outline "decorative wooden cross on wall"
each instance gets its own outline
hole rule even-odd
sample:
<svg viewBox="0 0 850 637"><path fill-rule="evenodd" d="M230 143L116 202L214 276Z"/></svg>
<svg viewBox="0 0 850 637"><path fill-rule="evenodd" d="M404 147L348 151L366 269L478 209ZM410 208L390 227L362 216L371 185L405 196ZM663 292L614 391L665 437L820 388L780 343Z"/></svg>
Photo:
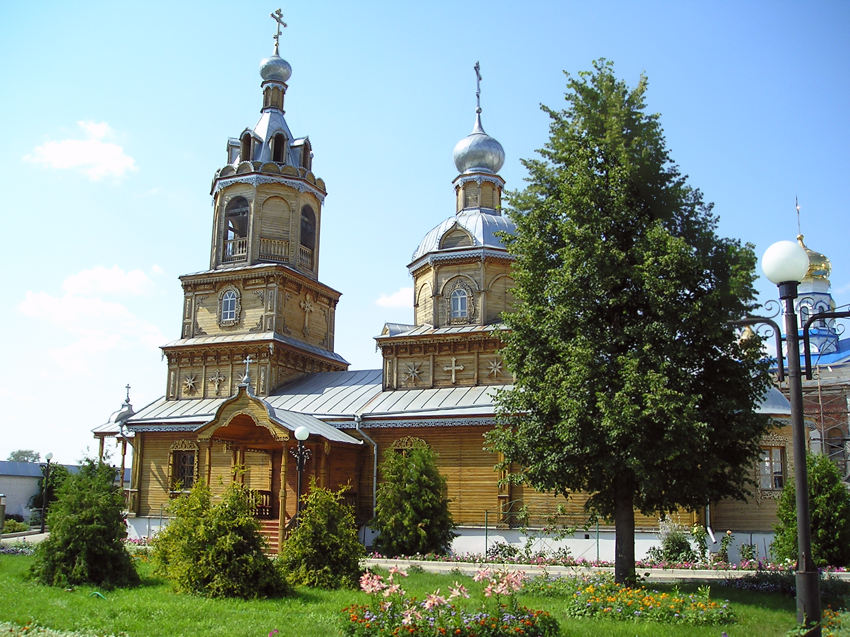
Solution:
<svg viewBox="0 0 850 637"><path fill-rule="evenodd" d="M216 370L215 374L209 377L209 382L215 385L215 391L216 395L220 395L220 388L222 383L226 380L226 376L221 373L220 370Z"/></svg>
<svg viewBox="0 0 850 637"><path fill-rule="evenodd" d="M451 379L452 384L456 384L456 372L464 369L464 365L458 365L455 357L452 357L452 362L450 366L445 366L443 371L451 371L452 378Z"/></svg>

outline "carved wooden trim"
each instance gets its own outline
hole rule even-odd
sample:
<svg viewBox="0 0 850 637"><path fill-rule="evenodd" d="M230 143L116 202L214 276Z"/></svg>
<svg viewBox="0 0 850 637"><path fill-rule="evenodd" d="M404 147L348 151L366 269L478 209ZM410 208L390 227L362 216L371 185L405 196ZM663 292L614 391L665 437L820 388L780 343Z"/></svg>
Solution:
<svg viewBox="0 0 850 637"><path fill-rule="evenodd" d="M784 449L785 481L790 480L794 472L794 466L791 439L787 436L783 436L776 433L768 433L762 437L759 443L759 447L780 447ZM760 503L767 500L778 500L781 494L783 489L765 489L760 486L761 472L761 463L760 461L755 464L754 471L754 475L756 487L755 491L756 501Z"/></svg>
<svg viewBox="0 0 850 637"><path fill-rule="evenodd" d="M426 441L420 438L412 436L405 436L394 441L390 446L391 449L396 450L404 450L416 448L428 448L429 446Z"/></svg>
<svg viewBox="0 0 850 637"><path fill-rule="evenodd" d="M239 289L233 285L227 285L221 289L218 295L217 314L217 320L220 327L227 327L237 325L241 320L242 309L241 304L241 294ZM224 295L230 291L235 292L235 315L233 319L222 320L222 304Z"/></svg>

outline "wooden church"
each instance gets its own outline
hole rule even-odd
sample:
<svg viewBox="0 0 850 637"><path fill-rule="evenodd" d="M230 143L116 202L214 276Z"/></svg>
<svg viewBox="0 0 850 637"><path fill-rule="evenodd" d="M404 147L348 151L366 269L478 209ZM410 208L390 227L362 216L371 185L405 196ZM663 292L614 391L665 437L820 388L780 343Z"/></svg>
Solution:
<svg viewBox="0 0 850 637"><path fill-rule="evenodd" d="M232 479L244 483L255 495L255 512L275 546L282 539L296 511L296 428L307 429L304 481L335 489L345 485L361 526L373 516L380 462L386 453L424 443L436 450L440 469L447 479L452 512L460 533L454 549L483 551L482 535L500 530L504 539L519 522L538 527L565 500L524 487L500 487L496 456L483 448L483 434L494 425L494 392L512 381L499 354L501 314L511 306L511 260L499 236L515 229L509 218L501 214L503 148L482 129L480 99L471 133L455 145L455 213L425 234L408 265L415 289L413 324L387 324L376 339L384 360L380 370L349 371L347 361L334 350L335 312L340 293L319 280L320 244L325 182L314 173L310 140L291 133L283 109L292 67L280 56L277 35L273 54L260 63L262 106L259 122L228 141L226 164L216 172L212 182L213 212L209 269L180 277L184 293L179 339L162 347L168 365L164 396L135 412L128 401L94 435L102 440L115 437L123 447L132 446L132 480L126 488L131 532L148 536L167 520L166 504L202 479L219 494ZM613 555L613 534L605 527L578 538L572 554L585 553L608 534ZM637 526L654 537L658 519L637 515ZM584 518L580 494L566 504L577 522ZM687 523L703 518L703 511L683 515ZM773 509L767 508L763 517L772 519ZM776 413L788 410L780 401Z"/></svg>

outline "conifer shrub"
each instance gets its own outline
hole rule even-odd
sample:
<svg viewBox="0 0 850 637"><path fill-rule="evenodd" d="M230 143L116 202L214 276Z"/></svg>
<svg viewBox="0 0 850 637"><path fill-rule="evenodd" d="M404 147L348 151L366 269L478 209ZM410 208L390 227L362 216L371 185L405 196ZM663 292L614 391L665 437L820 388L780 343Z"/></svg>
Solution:
<svg viewBox="0 0 850 637"><path fill-rule="evenodd" d="M125 548L126 528L123 510L124 506L123 497L115 483L116 469L106 464L88 459L82 465L78 473L68 475L58 489L56 501L51 505L47 518L50 531L48 538L37 546L31 573L36 580L47 585L66 586L90 583L106 588L132 586L138 584L139 578L132 559Z"/></svg>
<svg viewBox="0 0 850 637"><path fill-rule="evenodd" d="M816 566L850 566L850 493L842 482L837 467L827 456L807 454L807 462L811 531L812 558ZM797 560L796 493L794 481L788 479L781 493L777 511L778 522L775 528L775 538L770 550L777 559Z"/></svg>
<svg viewBox="0 0 850 637"><path fill-rule="evenodd" d="M176 591L217 598L234 597L246 599L281 596L290 592L282 572L265 553L265 541L259 531L259 524L251 513L249 492L244 486L234 483L227 487L219 502L214 503L209 487L200 481L189 493L172 501L168 509L171 519L168 525L155 536L152 542L152 555L157 573L169 579Z"/></svg>
<svg viewBox="0 0 850 637"><path fill-rule="evenodd" d="M309 494L302 497L303 507L299 522L285 542L278 560L292 583L328 589L349 588L356 587L360 574L360 560L365 554L365 549L358 539L354 511L344 500L345 486L337 491L317 487L313 480Z"/></svg>
<svg viewBox="0 0 850 637"><path fill-rule="evenodd" d="M408 449L403 454L391 449L387 452L381 467L382 481L378 488L375 518L371 524L379 533L375 547L384 554L392 556L447 552L455 535L452 531L454 524L448 506L446 479L439 473L434 452L425 445Z"/></svg>

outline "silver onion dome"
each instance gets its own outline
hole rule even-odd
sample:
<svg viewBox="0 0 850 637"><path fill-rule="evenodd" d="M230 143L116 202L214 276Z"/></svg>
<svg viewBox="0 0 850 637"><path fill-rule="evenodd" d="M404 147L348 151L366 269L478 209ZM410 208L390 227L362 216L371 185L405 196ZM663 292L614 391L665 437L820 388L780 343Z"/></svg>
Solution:
<svg viewBox="0 0 850 637"><path fill-rule="evenodd" d="M476 114L475 122L472 132L456 144L453 151L453 156L456 167L460 173L479 171L497 173L504 164L505 156L502 145L494 138L486 134L481 126L480 109Z"/></svg>
<svg viewBox="0 0 850 637"><path fill-rule="evenodd" d="M292 70L290 64L276 53L271 56L262 60L260 64L260 75L264 81L273 81L284 82L288 81L291 76Z"/></svg>

